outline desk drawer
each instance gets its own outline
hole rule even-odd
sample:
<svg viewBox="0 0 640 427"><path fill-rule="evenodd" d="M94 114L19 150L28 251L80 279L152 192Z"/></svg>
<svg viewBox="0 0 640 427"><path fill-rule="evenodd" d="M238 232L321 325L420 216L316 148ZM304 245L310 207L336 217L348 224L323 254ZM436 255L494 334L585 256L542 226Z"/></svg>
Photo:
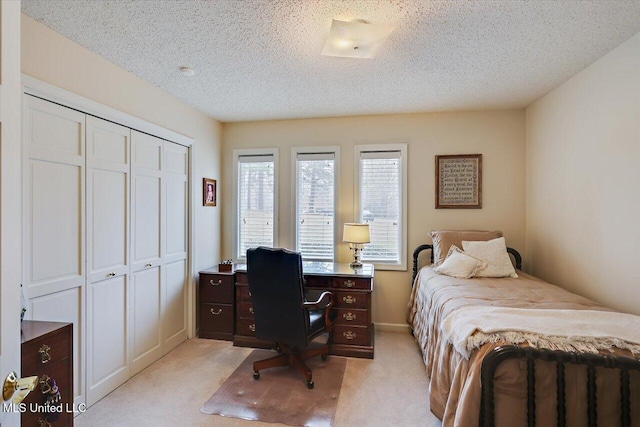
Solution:
<svg viewBox="0 0 640 427"><path fill-rule="evenodd" d="M316 288L329 289L331 286L331 278L326 276L305 276L305 288Z"/></svg>
<svg viewBox="0 0 640 427"><path fill-rule="evenodd" d="M229 333L233 333L233 305L229 304L203 304L200 305L200 329L205 331Z"/></svg>
<svg viewBox="0 0 640 427"><path fill-rule="evenodd" d="M365 326L339 325L336 324L333 329L332 343L339 344L361 345L365 346L370 345L370 337L369 328Z"/></svg>
<svg viewBox="0 0 640 427"><path fill-rule="evenodd" d="M238 317L245 318L253 318L254 316L254 312L251 301L241 301L238 305Z"/></svg>
<svg viewBox="0 0 640 427"><path fill-rule="evenodd" d="M239 335L250 336L255 337L255 320L248 318L239 318L237 324L237 334Z"/></svg>
<svg viewBox="0 0 640 427"><path fill-rule="evenodd" d="M233 276L225 275L216 275L200 274L200 302L207 303L220 303L233 304L233 297L234 283Z"/></svg>
<svg viewBox="0 0 640 427"><path fill-rule="evenodd" d="M251 301L251 294L248 286L237 286L236 289L236 299L239 301Z"/></svg>
<svg viewBox="0 0 640 427"><path fill-rule="evenodd" d="M369 307L368 300L371 294L362 292L355 292L333 291L335 308L367 309Z"/></svg>
<svg viewBox="0 0 640 427"><path fill-rule="evenodd" d="M66 333L61 333L42 339L38 339L22 345L22 372L41 372L44 366L52 364L70 356L69 352L70 346L70 336Z"/></svg>
<svg viewBox="0 0 640 427"><path fill-rule="evenodd" d="M348 308L346 309L342 308L340 309L336 309L337 312L336 325L366 326L370 323L368 317L368 311L363 309L354 309Z"/></svg>
<svg viewBox="0 0 640 427"><path fill-rule="evenodd" d="M339 277L334 277L332 280L332 284L333 288L348 289L358 289L371 290L371 279L367 278L340 277Z"/></svg>
<svg viewBox="0 0 640 427"><path fill-rule="evenodd" d="M236 272L236 283L248 285L248 280L247 273L245 272Z"/></svg>

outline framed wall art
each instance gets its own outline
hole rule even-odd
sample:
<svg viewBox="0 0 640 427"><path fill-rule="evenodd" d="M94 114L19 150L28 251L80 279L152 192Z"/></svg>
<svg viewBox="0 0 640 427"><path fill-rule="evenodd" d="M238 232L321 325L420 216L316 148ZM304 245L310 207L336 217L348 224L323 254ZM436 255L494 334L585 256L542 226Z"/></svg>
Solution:
<svg viewBox="0 0 640 427"><path fill-rule="evenodd" d="M482 154L470 154L468 155L437 155L435 158L436 162L435 191L435 209L478 209L482 208Z"/></svg>
<svg viewBox="0 0 640 427"><path fill-rule="evenodd" d="M216 180L207 178L203 178L203 206L216 206Z"/></svg>

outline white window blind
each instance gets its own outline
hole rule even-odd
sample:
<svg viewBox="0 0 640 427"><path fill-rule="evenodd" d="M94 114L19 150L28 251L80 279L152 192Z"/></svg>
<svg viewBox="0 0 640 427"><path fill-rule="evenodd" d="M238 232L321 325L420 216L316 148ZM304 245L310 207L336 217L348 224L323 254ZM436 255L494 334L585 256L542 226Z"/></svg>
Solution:
<svg viewBox="0 0 640 427"><path fill-rule="evenodd" d="M274 196L275 190L274 155L258 155L256 156L238 156L238 196L237 217L238 229L238 258L245 258L247 249L252 247L263 246L273 247L274 241Z"/></svg>
<svg viewBox="0 0 640 427"><path fill-rule="evenodd" d="M402 157L400 151L361 151L359 163L359 221L370 225L370 234L371 242L365 245L362 254L362 261L396 263L401 263L402 223Z"/></svg>
<svg viewBox="0 0 640 427"><path fill-rule="evenodd" d="M313 260L325 260L330 261L334 260L335 200L335 153L298 153L296 160L296 250L302 253L303 258Z"/></svg>

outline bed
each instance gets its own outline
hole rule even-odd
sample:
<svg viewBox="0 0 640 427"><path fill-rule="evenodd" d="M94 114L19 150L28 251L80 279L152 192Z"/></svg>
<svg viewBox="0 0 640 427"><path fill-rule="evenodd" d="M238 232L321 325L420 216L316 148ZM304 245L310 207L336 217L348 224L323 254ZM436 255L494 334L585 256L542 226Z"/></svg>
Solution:
<svg viewBox="0 0 640 427"><path fill-rule="evenodd" d="M637 347L616 348L612 351L599 349L575 350L579 345L558 349L542 340L530 343L524 338L511 343L506 332L488 342L483 341L466 356L454 344L455 340L443 332L447 323L457 313L460 321L466 321L464 315L480 309L490 313L502 310L530 313L571 313L615 318L622 314L522 272L520 254L511 248L507 249L518 271L518 278L480 279L453 278L435 273L431 265L420 267L421 252L430 251L430 265L434 262L434 249L431 244L417 247L413 255L413 285L407 318L422 353L429 378L431 411L443 421L443 426L549 426L553 425L602 426L640 426L640 361ZM477 330L472 336L483 335Z"/></svg>

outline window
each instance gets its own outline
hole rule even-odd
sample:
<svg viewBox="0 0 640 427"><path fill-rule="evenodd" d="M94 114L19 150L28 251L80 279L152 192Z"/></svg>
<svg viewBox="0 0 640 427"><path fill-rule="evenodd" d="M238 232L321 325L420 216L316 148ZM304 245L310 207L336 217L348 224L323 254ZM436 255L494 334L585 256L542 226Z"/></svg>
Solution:
<svg viewBox="0 0 640 427"><path fill-rule="evenodd" d="M303 258L308 260L329 261L334 261L335 236L336 224L335 220L336 194L336 167L337 147L306 148L294 147L292 151L292 159L295 159L295 232L296 250L302 253Z"/></svg>
<svg viewBox="0 0 640 427"><path fill-rule="evenodd" d="M406 188L407 184L406 171L406 144L387 144L379 145L356 146L356 168L358 172L356 176L356 212L359 222L369 223L371 242L365 245L362 255L362 260L375 263L378 268L387 269L406 269Z"/></svg>
<svg viewBox="0 0 640 427"><path fill-rule="evenodd" d="M277 151L273 150L234 150L236 170L236 222L237 226L236 233L236 258L241 259L246 259L246 250L253 247L262 246L274 247L275 243L277 210L276 205L276 183Z"/></svg>

